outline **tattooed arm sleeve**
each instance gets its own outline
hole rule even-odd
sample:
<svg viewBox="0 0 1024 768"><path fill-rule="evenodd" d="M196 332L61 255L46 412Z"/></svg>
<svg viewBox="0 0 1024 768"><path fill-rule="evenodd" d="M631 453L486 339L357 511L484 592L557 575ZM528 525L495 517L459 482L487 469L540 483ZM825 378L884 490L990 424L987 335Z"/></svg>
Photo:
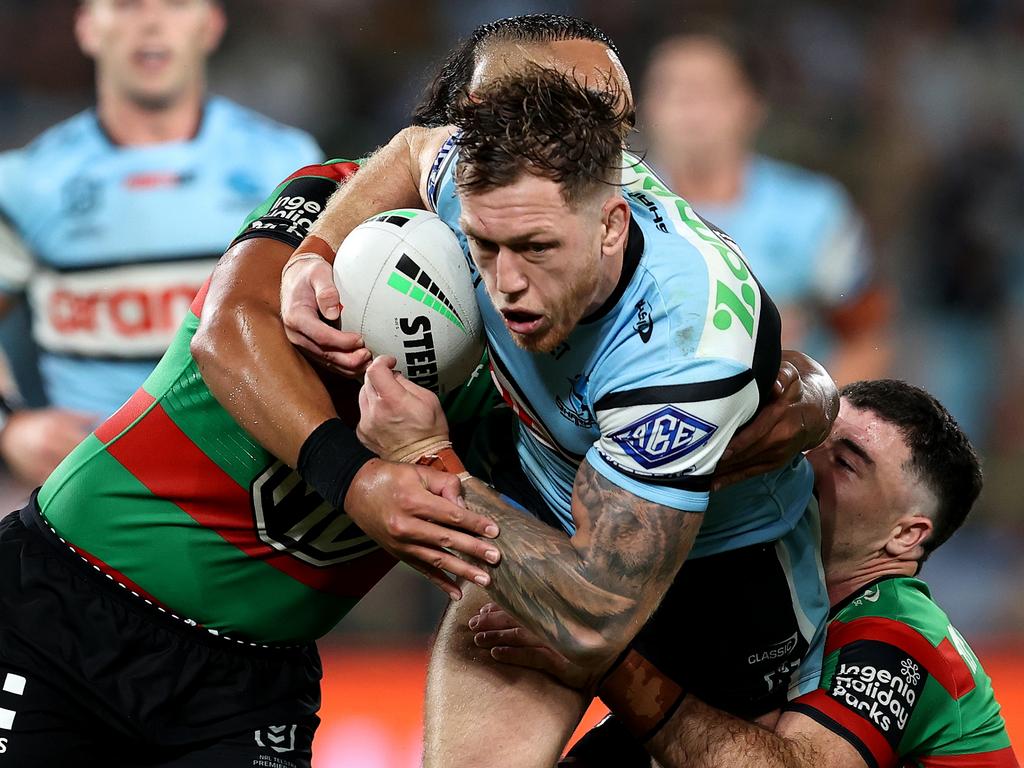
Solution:
<svg viewBox="0 0 1024 768"><path fill-rule="evenodd" d="M585 460L576 475L571 508L578 528L572 538L505 504L496 494L476 479L464 484L466 500L470 508L493 517L502 531L495 542L502 551L501 565L489 568L492 580L488 590L492 597L574 662L601 670L615 659L655 609L689 551L703 517L698 513L686 513L639 498L608 481Z"/></svg>

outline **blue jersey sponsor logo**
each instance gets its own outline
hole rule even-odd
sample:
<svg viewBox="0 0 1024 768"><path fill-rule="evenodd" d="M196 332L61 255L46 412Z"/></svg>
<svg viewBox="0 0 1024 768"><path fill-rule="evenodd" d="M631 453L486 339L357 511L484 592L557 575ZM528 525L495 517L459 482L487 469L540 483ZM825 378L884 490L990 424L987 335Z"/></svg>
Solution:
<svg viewBox="0 0 1024 768"><path fill-rule="evenodd" d="M648 303L642 298L635 306L637 313L637 319L634 328L643 343L646 344L650 341L653 330L654 324L653 318Z"/></svg>
<svg viewBox="0 0 1024 768"><path fill-rule="evenodd" d="M671 405L667 405L651 413L610 435L642 468L652 469L669 463L694 451L708 442L719 427Z"/></svg>

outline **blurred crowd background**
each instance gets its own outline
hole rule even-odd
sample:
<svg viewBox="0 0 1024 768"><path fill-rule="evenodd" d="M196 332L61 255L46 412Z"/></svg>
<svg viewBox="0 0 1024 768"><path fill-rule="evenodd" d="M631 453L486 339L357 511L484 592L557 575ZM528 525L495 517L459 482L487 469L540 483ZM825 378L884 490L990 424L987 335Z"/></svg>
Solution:
<svg viewBox="0 0 1024 768"><path fill-rule="evenodd" d="M885 373L922 385L941 399L960 421L983 456L986 478L984 495L968 525L930 559L923 573L955 623L976 646L1024 647L1024 454L1024 339L1024 5L1017 0L866 0L854 2L606 0L228 0L229 33L211 63L211 90L312 133L330 157L361 157L402 127L427 80L448 49L480 23L515 13L553 11L580 15L597 23L615 39L639 95L649 53L665 32L685 30L689 18L713 16L752 32L769 64L766 95L769 108L756 144L759 152L828 175L842 183L865 221L878 279L891 303L884 334L890 349ZM0 150L20 147L44 129L93 103L93 68L77 47L72 33L73 0L0 0ZM424 647L444 601L422 579L398 568L331 636L335 643ZM7 479L3 487L5 506L12 508L26 491ZM651 147L643 112L633 146L642 153ZM799 217L802 210L786 210L783 198L779 215Z"/></svg>

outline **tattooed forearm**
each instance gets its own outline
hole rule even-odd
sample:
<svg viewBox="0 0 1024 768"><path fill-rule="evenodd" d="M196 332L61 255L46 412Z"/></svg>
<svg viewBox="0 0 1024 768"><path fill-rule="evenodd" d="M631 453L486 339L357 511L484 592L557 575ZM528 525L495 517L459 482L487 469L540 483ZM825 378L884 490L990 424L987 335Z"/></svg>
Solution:
<svg viewBox="0 0 1024 768"><path fill-rule="evenodd" d="M495 542L503 554L499 565L489 568L492 580L488 590L491 596L570 659L585 666L600 668L612 662L652 613L689 551L703 515L683 512L645 501L610 483L584 461L577 475L573 496L573 512L578 531L572 539L508 505L482 483L471 480L463 486L468 507L492 517L502 530Z"/></svg>

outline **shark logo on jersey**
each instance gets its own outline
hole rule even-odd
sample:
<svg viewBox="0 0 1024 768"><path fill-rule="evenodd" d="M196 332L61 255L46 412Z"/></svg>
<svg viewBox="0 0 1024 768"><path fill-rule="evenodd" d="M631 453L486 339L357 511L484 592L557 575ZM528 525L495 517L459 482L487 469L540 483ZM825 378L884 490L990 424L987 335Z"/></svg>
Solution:
<svg viewBox="0 0 1024 768"><path fill-rule="evenodd" d="M610 435L611 439L620 445L626 453L646 470L662 466L690 453L705 444L717 430L717 426L684 411L672 405L666 405Z"/></svg>
<svg viewBox="0 0 1024 768"><path fill-rule="evenodd" d="M595 423L592 411L586 401L588 381L588 377L583 374L578 374L570 380L570 394L564 401L561 396L556 396L555 401L560 413L567 419L578 427L585 428L592 427Z"/></svg>
<svg viewBox="0 0 1024 768"><path fill-rule="evenodd" d="M70 216L79 216L84 215L92 211L97 207L101 193L101 185L97 180L83 176L75 176L66 182L61 192L64 211Z"/></svg>

